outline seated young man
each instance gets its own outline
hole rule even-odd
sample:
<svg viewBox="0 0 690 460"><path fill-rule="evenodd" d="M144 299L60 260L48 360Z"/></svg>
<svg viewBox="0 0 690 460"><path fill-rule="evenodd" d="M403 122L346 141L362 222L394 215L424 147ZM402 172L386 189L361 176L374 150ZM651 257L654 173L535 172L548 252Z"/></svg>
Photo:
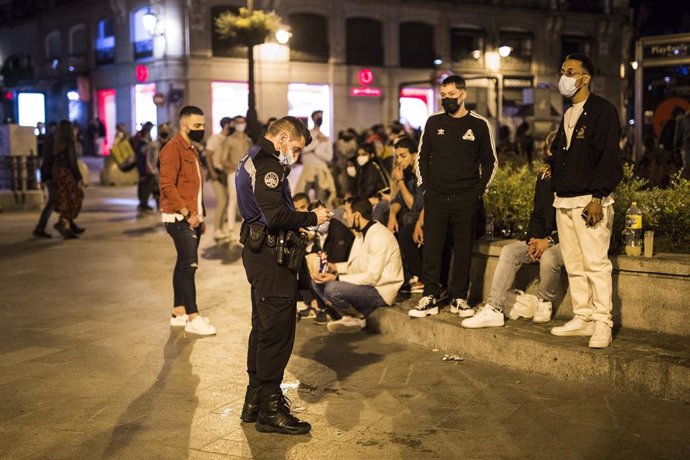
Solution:
<svg viewBox="0 0 690 460"><path fill-rule="evenodd" d="M313 284L316 295L327 305L333 309L335 315L340 318L326 324L329 332L336 333L358 332L366 326L366 318L378 307L392 304L403 281L403 270L398 244L393 234L383 225L372 220L372 206L369 200L363 197L353 197L345 204L345 218L347 223L357 234L347 262L336 263L328 262L328 272L313 274Z"/></svg>
<svg viewBox="0 0 690 460"><path fill-rule="evenodd" d="M402 137L394 144L396 163L392 175L398 186L398 192L392 200L387 226L392 232L396 233L399 244L403 262L405 281L409 286L407 292L416 293L423 292L423 284L419 280L422 275L422 252L420 246L414 241L413 236L416 224L423 206L423 194L421 189L417 184L417 179L414 167L418 148L416 142L408 137Z"/></svg>
<svg viewBox="0 0 690 460"><path fill-rule="evenodd" d="M498 327L504 325L503 307L518 271L523 264L540 263L540 279L537 298L529 294L520 293L516 299L513 294L511 302L513 306L508 316L513 320L522 317L531 318L536 323L545 323L551 321L552 311L552 302L560 282L561 270L564 264L558 240L555 212L553 205L554 195L551 179L548 168L543 168L537 177L533 208L530 218L526 241L518 241L507 245L502 249L492 282L490 295L473 317L463 320L462 326L468 328ZM545 148L545 154L549 155L548 149ZM547 137L547 146L551 143Z"/></svg>

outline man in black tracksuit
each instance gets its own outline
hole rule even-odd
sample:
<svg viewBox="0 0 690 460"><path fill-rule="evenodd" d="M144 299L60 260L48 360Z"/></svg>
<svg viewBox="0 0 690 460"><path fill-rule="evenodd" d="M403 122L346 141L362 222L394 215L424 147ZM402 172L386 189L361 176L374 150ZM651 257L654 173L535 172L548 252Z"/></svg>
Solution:
<svg viewBox="0 0 690 460"><path fill-rule="evenodd" d="M410 317L421 317L438 314L437 301L440 295L441 267L447 232L452 231L454 261L449 288L451 300L451 312L468 318L475 313L467 303L472 245L475 223L475 216L481 197L489 186L497 165L497 160L494 140L487 119L465 108L467 93L464 79L456 75L446 78L441 85L441 95L444 112L432 115L426 123L419 146L418 169L419 183L424 191L424 242L423 271L424 293L416 308L409 311Z"/></svg>
<svg viewBox="0 0 690 460"><path fill-rule="evenodd" d="M617 110L610 102L590 92L589 88L594 72L593 62L586 55L572 54L566 58L561 68L559 90L563 96L572 99L572 104L565 112L551 148L553 155L552 166L555 195L554 204L563 258L568 275L574 318L562 326L554 327L550 333L559 336L588 336L590 348L607 348L612 340L612 266L608 253L614 214L612 193L623 177L620 146L620 121Z"/></svg>
<svg viewBox="0 0 690 460"><path fill-rule="evenodd" d="M257 431L290 434L304 434L310 431L311 426L293 416L279 386L294 345L296 316L297 272L286 265L279 265L276 252L281 230L297 232L302 228L322 224L330 218L326 208L318 208L311 212L296 212L287 178L290 168L305 145L311 143L311 136L302 122L294 117L284 117L274 122L266 134L247 153L238 165L235 181L240 212L244 219L241 240L244 245L242 257L245 270L251 286L252 314L252 328L249 338L247 364L249 383L241 416L242 421L256 424Z"/></svg>

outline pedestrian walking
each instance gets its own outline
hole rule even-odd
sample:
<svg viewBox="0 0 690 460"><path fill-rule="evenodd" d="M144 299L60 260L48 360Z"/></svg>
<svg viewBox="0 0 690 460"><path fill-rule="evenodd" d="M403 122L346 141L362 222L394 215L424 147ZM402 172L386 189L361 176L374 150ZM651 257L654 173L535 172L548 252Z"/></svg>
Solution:
<svg viewBox="0 0 690 460"><path fill-rule="evenodd" d="M565 111L551 149L553 153L552 170L557 224L563 260L567 270L574 317L564 325L552 328L551 333L558 336L590 336L589 348L607 348L612 341L612 264L608 256L614 213L612 192L623 177L620 144L620 123L618 113L614 105L589 90L595 69L590 57L582 54L570 54L564 61L560 70L559 92L565 97L571 99L572 105Z"/></svg>
<svg viewBox="0 0 690 460"><path fill-rule="evenodd" d="M438 314L438 301L441 291L441 269L448 232L452 232L454 262L449 290L451 301L451 312L467 318L475 313L467 303L472 245L476 218L481 198L490 185L497 166L495 143L488 120L465 107L467 96L465 80L453 74L442 81L440 89L444 111L433 115L427 120L419 146L418 166L419 184L424 190L424 219L423 223L424 243L423 272L424 293L416 307L408 312L411 317L422 317Z"/></svg>
<svg viewBox="0 0 690 460"><path fill-rule="evenodd" d="M55 182L56 199L55 204L55 209L60 215L60 221L53 226L65 239L74 239L85 230L76 224L75 220L80 213L83 197L83 179L78 164L75 136L72 123L67 120L62 120L57 127L53 149L54 162L52 172L52 176Z"/></svg>
<svg viewBox="0 0 690 460"><path fill-rule="evenodd" d="M252 146L238 165L236 184L239 208L243 219L240 241L244 245L242 258L248 281L251 285L252 315L252 327L248 344L247 368L249 379L241 419L248 423L256 422L257 431L290 434L305 434L311 430L310 424L300 420L291 414L289 406L280 388L285 368L290 358L295 338L297 277L304 255L305 242L298 236L300 228L320 225L330 219L330 213L322 206L310 212L299 212L295 209L287 177L302 150L311 142L311 136L305 125L297 118L288 116L277 120L270 125L265 136Z"/></svg>
<svg viewBox="0 0 690 460"><path fill-rule="evenodd" d="M33 232L33 236L41 238L50 238L53 236L45 231L48 221L54 210L56 199L56 194L55 183L52 176L52 171L54 164L54 157L53 153L55 132L58 126L54 121L48 124L48 131L45 136L41 156L41 165L40 169L41 181L41 188L45 190L47 197L46 202L42 211L38 222Z"/></svg>
<svg viewBox="0 0 690 460"><path fill-rule="evenodd" d="M174 243L177 254L177 259L173 274L173 287L174 297L173 312L170 321L171 326L184 326L186 332L204 336L216 334L216 330L207 319L199 314L196 299L195 275L198 267L198 249L201 237L205 230L202 188L203 180L199 155L192 142L201 143L205 132L205 118L202 110L194 106L184 106L180 112L179 119L179 133L164 146L160 152L160 188L162 220Z"/></svg>

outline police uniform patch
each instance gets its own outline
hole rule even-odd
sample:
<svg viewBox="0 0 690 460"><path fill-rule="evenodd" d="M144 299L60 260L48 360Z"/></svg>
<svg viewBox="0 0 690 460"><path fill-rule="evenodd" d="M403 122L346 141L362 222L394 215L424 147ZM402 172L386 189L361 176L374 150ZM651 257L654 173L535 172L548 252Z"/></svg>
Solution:
<svg viewBox="0 0 690 460"><path fill-rule="evenodd" d="M277 187L279 183L279 179L277 174L274 172L270 172L266 174L264 178L264 182L266 186L273 189Z"/></svg>

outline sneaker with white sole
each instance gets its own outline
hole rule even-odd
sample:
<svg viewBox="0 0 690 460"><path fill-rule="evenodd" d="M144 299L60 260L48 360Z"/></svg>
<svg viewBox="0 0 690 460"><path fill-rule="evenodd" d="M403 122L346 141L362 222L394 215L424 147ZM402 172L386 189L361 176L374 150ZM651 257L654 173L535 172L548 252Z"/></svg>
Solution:
<svg viewBox="0 0 690 460"><path fill-rule="evenodd" d="M173 327L185 327L188 319L188 315L186 314L182 315L178 315L172 314L171 318L170 319L170 326Z"/></svg>
<svg viewBox="0 0 690 460"><path fill-rule="evenodd" d="M436 298L432 295L428 295L422 297L419 301L416 307L408 311L408 316L416 318L421 318L432 315L437 315L439 311Z"/></svg>
<svg viewBox="0 0 690 460"><path fill-rule="evenodd" d="M516 320L520 318L524 318L528 319L532 318L537 307L539 299L535 296L518 289L508 291L503 305L504 307L504 311L511 320Z"/></svg>
<svg viewBox="0 0 690 460"><path fill-rule="evenodd" d="M458 298L454 298L451 303L450 308L450 312L453 314L458 314L460 317L467 318L474 316L475 312L465 299Z"/></svg>
<svg viewBox="0 0 690 460"><path fill-rule="evenodd" d="M590 339L589 344L589 348L606 348L610 346L612 341L612 331L610 326L604 322L596 321L594 324L594 331Z"/></svg>
<svg viewBox="0 0 690 460"><path fill-rule="evenodd" d="M327 328L329 332L334 333L356 333L362 330L366 325L366 320L357 318L350 316L343 316L342 318L336 321L331 321L327 323Z"/></svg>
<svg viewBox="0 0 690 460"><path fill-rule="evenodd" d="M558 326L551 329L551 334L558 336L591 336L594 332L594 322L584 320L579 317L575 317L562 326Z"/></svg>
<svg viewBox="0 0 690 460"><path fill-rule="evenodd" d="M546 323L550 321L552 317L552 304L550 301L546 301L539 299L536 310L534 313L532 320L535 323L541 324L542 323Z"/></svg>
<svg viewBox="0 0 690 460"><path fill-rule="evenodd" d="M477 310L475 315L462 321L461 325L466 328L503 327L505 322L503 313L491 305L489 304L485 304Z"/></svg>
<svg viewBox="0 0 690 460"><path fill-rule="evenodd" d="M188 321L184 328L185 332L192 334L204 336L215 335L216 331L215 327L211 325L207 319L199 315L193 321Z"/></svg>

